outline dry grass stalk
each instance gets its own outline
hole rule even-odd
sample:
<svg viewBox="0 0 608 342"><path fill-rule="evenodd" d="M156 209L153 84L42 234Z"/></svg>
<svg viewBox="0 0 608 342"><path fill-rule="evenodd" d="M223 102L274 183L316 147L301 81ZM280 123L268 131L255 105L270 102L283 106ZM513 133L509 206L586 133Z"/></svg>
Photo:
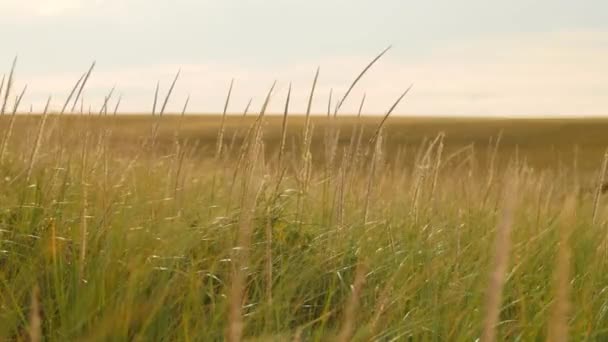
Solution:
<svg viewBox="0 0 608 342"><path fill-rule="evenodd" d="M17 98L14 105L9 126L2 142L2 145L0 149L0 164L4 162L4 158L7 151L9 142L12 136L14 125L16 118L16 114L21 101L27 89L27 84ZM9 90L7 87L7 91Z"/></svg>
<svg viewBox="0 0 608 342"><path fill-rule="evenodd" d="M445 135L444 133L440 133L440 138L438 147L436 153L436 164L435 162L433 173L434 173L432 185L431 190L431 197L434 198L435 194L435 190L437 187L439 176L441 165L441 160L443 152Z"/></svg>
<svg viewBox="0 0 608 342"><path fill-rule="evenodd" d="M12 114L16 114L18 109L20 105L24 95L27 90L28 87L29 86L25 85L20 94L15 98L15 102L12 110Z"/></svg>
<svg viewBox="0 0 608 342"><path fill-rule="evenodd" d="M292 342L298 342L302 341L302 336L305 329L319 322L326 320L332 315L335 313L334 310L330 310L311 321L308 322L296 328Z"/></svg>
<svg viewBox="0 0 608 342"><path fill-rule="evenodd" d="M71 110L72 114L74 112L77 104L81 96L85 86L96 64L95 60L86 73L81 83L76 96L73 103ZM81 112L82 114L82 109Z"/></svg>
<svg viewBox="0 0 608 342"><path fill-rule="evenodd" d="M181 72L181 70L178 70L175 76L165 97L163 104L159 113L160 117L164 114L170 98L174 89Z"/></svg>
<svg viewBox="0 0 608 342"><path fill-rule="evenodd" d="M412 88L414 84L412 84L402 93L387 112L379 124L375 131L370 140L370 145L374 142L378 135L380 131L384 125L386 121L399 104Z"/></svg>
<svg viewBox="0 0 608 342"><path fill-rule="evenodd" d="M502 302L502 295L509 261L509 257L511 246L511 234L516 206L516 199L517 195L516 190L517 182L516 175L510 175L506 185L503 197L503 205L500 219L496 228L496 236L494 244L492 268L490 274L486 295L485 308L485 316L481 341L484 342L491 342L496 341L496 328L499 318Z"/></svg>
<svg viewBox="0 0 608 342"><path fill-rule="evenodd" d="M339 110L353 89L359 81L374 64L384 55L391 49L391 46L388 46L369 63L353 81L349 87L344 95L338 103L335 109L335 113L337 114Z"/></svg>
<svg viewBox="0 0 608 342"><path fill-rule="evenodd" d="M552 314L549 323L547 341L554 342L568 342L568 319L570 307L570 301L569 297L570 289L571 250L570 245L570 238L574 229L576 212L576 196L570 195L565 201L562 213L564 221L560 225L560 238L558 251L556 259L555 278L555 295Z"/></svg>
<svg viewBox="0 0 608 342"><path fill-rule="evenodd" d="M602 165L598 179L598 182L594 200L592 219L593 224L595 224L597 220L597 216L599 211L601 196L604 191L605 182L605 178L608 167L608 149L604 155Z"/></svg>
<svg viewBox="0 0 608 342"><path fill-rule="evenodd" d="M266 298L268 307L270 308L272 304L273 269L272 262L273 264L272 250L273 234L272 229L273 231L270 209L270 205L267 209L266 216L265 233L266 237L265 254L265 261L266 289Z"/></svg>
<svg viewBox="0 0 608 342"><path fill-rule="evenodd" d="M57 241L56 225L56 221L55 219L51 219L49 224L51 233L50 249L51 251L51 259L54 266L56 266L57 260L57 246L56 239Z"/></svg>
<svg viewBox="0 0 608 342"><path fill-rule="evenodd" d="M244 326L242 311L242 307L246 300L246 279L247 265L249 258L249 251L253 230L253 220L257 199L264 184L261 184L258 191L252 191L253 179L262 149L262 137L261 120L257 125L250 146L245 166L245 177L243 181L243 187L241 199L241 211L237 236L237 243L233 250L232 261L233 269L228 298L228 325L226 335L227 341L234 342L242 341Z"/></svg>
<svg viewBox="0 0 608 342"><path fill-rule="evenodd" d="M84 72L77 81L76 83L71 90L59 114L60 115L64 114L65 111L75 93L78 88L80 84L83 80L86 74Z"/></svg>
<svg viewBox="0 0 608 342"><path fill-rule="evenodd" d="M395 282L398 274L402 267L403 263L401 263L388 280L385 284L381 291L375 306L374 310L374 314L372 319L370 323L370 327L369 336L373 336L377 333L381 317L385 312L387 308L390 304L391 294L394 288Z"/></svg>
<svg viewBox="0 0 608 342"><path fill-rule="evenodd" d="M279 151L278 163L279 169L282 169L282 166L285 149L285 145L287 133L288 115L292 86L290 82L289 86L285 106L282 123L281 135L281 139Z"/></svg>
<svg viewBox="0 0 608 342"><path fill-rule="evenodd" d="M4 115L6 110L6 107L8 103L8 99L10 95L12 89L13 83L14 73L16 66L17 61L17 57L16 56L13 60L11 68L8 79L6 84L6 88L2 105L0 108L0 115ZM3 77L3 83L4 81L4 75Z"/></svg>
<svg viewBox="0 0 608 342"><path fill-rule="evenodd" d="M349 158L351 159L350 166L349 170L350 178L349 182L352 183L355 178L355 169L359 167L360 152L362 137L364 129L364 125L361 121L361 117L366 97L366 95L364 92L359 108L357 118L358 124L354 126L351 132L351 138L349 144Z"/></svg>
<svg viewBox="0 0 608 342"><path fill-rule="evenodd" d="M330 88L329 94L328 97L327 115L327 118L330 118L331 114L332 101L333 95L333 88Z"/></svg>
<svg viewBox="0 0 608 342"><path fill-rule="evenodd" d="M302 161L299 178L301 181L301 188L297 198L297 220L301 226L300 215L303 209L303 197L307 192L312 170L312 157L310 149L312 138L313 127L311 127L311 122L310 117L313 100L320 71L320 67L317 67L311 88L308 100L306 112L303 136L302 150L301 163Z"/></svg>
<svg viewBox="0 0 608 342"><path fill-rule="evenodd" d="M159 117L153 127L152 135L148 145L151 146L155 144L157 138L161 120L166 109L166 107L172 94L173 90L180 75L181 70L178 70L166 95L164 99L163 104L159 113ZM156 107L156 104L158 92L156 91L154 101Z"/></svg>
<svg viewBox="0 0 608 342"><path fill-rule="evenodd" d="M40 290L37 285L32 289L29 320L28 333L30 342L38 342L42 340L42 323L40 303Z"/></svg>
<svg viewBox="0 0 608 342"><path fill-rule="evenodd" d="M338 171L338 182L336 185L336 208L335 212L337 219L339 229L344 228L345 204L346 190L347 172L350 166L349 152L346 149L343 154L342 164Z"/></svg>
<svg viewBox="0 0 608 342"><path fill-rule="evenodd" d="M101 154L102 172L103 170L102 179L102 204L103 208L110 208L112 205L108 192L109 192L110 174L110 167L109 163L110 155L108 152L109 148L109 141L112 134L111 130L105 128L102 134L103 144L101 147ZM107 223L110 218L107 209L102 217L101 223L101 227L104 231L107 226Z"/></svg>
<svg viewBox="0 0 608 342"><path fill-rule="evenodd" d="M333 123L331 129L330 127L330 132L327 137L328 138L326 150L327 155L326 156L325 174L324 191L323 189L324 197L324 208L328 209L326 210L328 215L329 223L331 225L333 217L333 212L331 202L329 198L329 189L335 177L336 157L338 148L338 144L340 136L340 130L338 129L334 131Z"/></svg>
<svg viewBox="0 0 608 342"><path fill-rule="evenodd" d="M108 94L108 95L105 96L104 101L101 107L99 114L99 116L103 115L107 115L107 113L108 103L112 96L115 90L115 87L116 86L112 87Z"/></svg>
<svg viewBox="0 0 608 342"><path fill-rule="evenodd" d="M545 194L544 184L545 174L543 171L537 181L536 198L536 208L535 225L539 230L540 226L540 221L543 207L542 204L542 200Z"/></svg>
<svg viewBox="0 0 608 342"><path fill-rule="evenodd" d="M573 185L575 189L580 189L580 182L579 161L579 146L575 145L573 149L573 164L572 171Z"/></svg>
<svg viewBox="0 0 608 342"><path fill-rule="evenodd" d="M243 117L247 116L248 112L253 100L254 99L250 98L243 112Z"/></svg>
<svg viewBox="0 0 608 342"><path fill-rule="evenodd" d="M156 110L157 106L159 93L160 83L158 80L155 89L153 103L151 115L152 114L153 117L156 113Z"/></svg>
<svg viewBox="0 0 608 342"><path fill-rule="evenodd" d="M223 144L225 129L225 124L227 112L232 92L234 83L234 79L232 79L229 88L224 107L219 131L218 132L216 152L216 158L220 158L222 152Z"/></svg>
<svg viewBox="0 0 608 342"><path fill-rule="evenodd" d="M187 95L186 99L182 108L182 109L178 123L177 131L176 136L177 138L180 135L182 130L184 117L187 111L190 100L190 95Z"/></svg>
<svg viewBox="0 0 608 342"><path fill-rule="evenodd" d="M363 123L360 123L358 127L358 132L356 140L356 142L354 150L354 159L353 163L356 167L360 167L360 163L364 158L362 157L366 154L363 150L363 137L365 129ZM354 173L353 176L354 178Z"/></svg>
<svg viewBox="0 0 608 342"><path fill-rule="evenodd" d="M32 171L35 164L40 147L42 138L44 131L46 121L47 121L49 105L50 105L51 98L50 96L47 100L42 116L36 139L34 143L34 147L31 154L26 173L26 183L29 183L31 176Z"/></svg>
<svg viewBox="0 0 608 342"><path fill-rule="evenodd" d="M286 174L287 168L283 166L283 163L285 148L287 132L288 118L289 107L291 96L291 91L292 87L291 82L289 85L284 111L281 130L281 139L279 148L278 163L278 177L275 185L275 189L271 198L273 202L279 197L280 186Z"/></svg>
<svg viewBox="0 0 608 342"><path fill-rule="evenodd" d="M236 128L233 132L232 137L229 144L227 153L225 153L223 162L225 163L229 160L232 153L235 149L236 144L237 142L237 138L240 133L240 128ZM245 108L243 112L243 114L240 118L239 123L240 126L245 126L245 120L244 120L248 112L251 105L251 103L252 99L250 99Z"/></svg>
<svg viewBox="0 0 608 342"><path fill-rule="evenodd" d="M494 183L494 179L496 170L496 161L498 153L499 146L502 138L502 130L498 136L495 143L490 157L489 172L487 183L483 201L484 205L486 204L491 190Z"/></svg>
<svg viewBox="0 0 608 342"><path fill-rule="evenodd" d="M378 136L375 140L374 150L373 150L370 163L370 169L368 177L365 200L363 220L364 224L368 224L369 213L371 198L376 170L376 166L382 143L382 129L378 134Z"/></svg>
<svg viewBox="0 0 608 342"><path fill-rule="evenodd" d="M183 121L185 114L187 110L190 99L190 95L188 95L183 106L178 123L178 126L174 134L175 158L173 164L173 171L172 173L174 178L173 191L173 199L177 202L178 191L180 178L186 153L186 149L184 147L180 142L180 137L182 129Z"/></svg>
<svg viewBox="0 0 608 342"><path fill-rule="evenodd" d="M356 154L355 147L356 141L359 125L355 125L350 132L350 139L349 144L346 151L346 158L349 158L350 163L349 164L349 172L355 165L354 166L355 158L355 152Z"/></svg>
<svg viewBox="0 0 608 342"><path fill-rule="evenodd" d="M342 342L351 341L355 330L356 318L361 294L365 281L366 272L367 268L363 262L360 262L357 266L355 273L355 278L352 287L352 291L345 306L341 329L335 341Z"/></svg>
<svg viewBox="0 0 608 342"><path fill-rule="evenodd" d="M360 118L362 114L362 113L366 98L366 93L364 93L358 110L358 118Z"/></svg>
<svg viewBox="0 0 608 342"><path fill-rule="evenodd" d="M303 148L303 155L302 157L305 161L310 151L311 136L310 135L310 117L312 106L312 104L320 71L320 67L317 68L313 81L307 105L305 121L304 130L303 141L304 139Z"/></svg>
<svg viewBox="0 0 608 342"><path fill-rule="evenodd" d="M120 105L122 100L122 94L120 94L116 103L115 107L113 111L113 116L116 116Z"/></svg>
<svg viewBox="0 0 608 342"><path fill-rule="evenodd" d="M85 134L81 158L81 193L82 197L81 220L81 229L80 233L81 237L79 274L81 279L84 277L84 269L86 257L87 241L88 228L87 225L88 208L87 173L88 167L87 169L88 146L90 131L87 131Z"/></svg>
<svg viewBox="0 0 608 342"><path fill-rule="evenodd" d="M544 202L542 210L542 212L546 213L550 213L551 205L554 201L554 197L556 192L556 187L554 182L549 181L548 184L548 188L546 188L545 187L543 197L544 195Z"/></svg>
<svg viewBox="0 0 608 342"><path fill-rule="evenodd" d="M3 73L2 78L0 82L0 99L2 96L3 89L4 87L5 79L6 75L4 74Z"/></svg>
<svg viewBox="0 0 608 342"><path fill-rule="evenodd" d="M258 130L258 132L261 128L261 124L263 120L266 113L266 111L270 102L273 92L276 86L276 81L274 81L271 87L268 92L259 114L257 118L256 119L255 124ZM261 131L257 133L261 134Z"/></svg>
<svg viewBox="0 0 608 342"><path fill-rule="evenodd" d="M412 207L415 219L417 222L419 211L420 203L420 199L422 195L427 178L429 170L431 166L431 157L432 153L436 146L442 139L443 135L441 132L428 146L424 154L419 154L423 150L424 144L420 148L418 157L416 159L416 169L414 177L415 178L414 187L413 203Z"/></svg>
<svg viewBox="0 0 608 342"><path fill-rule="evenodd" d="M182 176L182 173L186 151L185 146L178 143L176 153L176 159L174 163L174 173L173 171L174 176L173 197L176 202L178 198L179 184L180 180Z"/></svg>
<svg viewBox="0 0 608 342"><path fill-rule="evenodd" d="M276 80L272 85L267 94L259 114L253 124L249 127L242 145L240 151L233 174L228 195L228 202L226 206L226 212L228 213L231 208L232 196L238 173L241 169L243 164L246 162L246 158L248 151L250 151L252 144L255 140L256 135L261 133L260 131L264 116L276 84ZM214 195L215 179L214 178L211 191L212 200Z"/></svg>

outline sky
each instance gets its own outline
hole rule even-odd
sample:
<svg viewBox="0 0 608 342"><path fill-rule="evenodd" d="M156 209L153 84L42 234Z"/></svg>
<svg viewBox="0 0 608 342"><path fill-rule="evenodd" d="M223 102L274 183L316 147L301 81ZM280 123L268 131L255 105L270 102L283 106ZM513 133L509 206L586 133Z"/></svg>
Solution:
<svg viewBox="0 0 608 342"><path fill-rule="evenodd" d="M393 0L164 0L0 0L0 73L8 73L14 56L18 56L15 87L29 86L23 100L24 109L41 110L47 97L52 95L52 108L60 108L74 83L94 60L97 64L84 93L85 107L98 111L107 93L115 86L110 108L122 95L121 110L132 112L151 111L156 82L160 82L161 92L166 92L176 71L182 70L167 110L178 113L190 95L189 112L218 112L222 110L230 81L234 78L234 89L228 111L239 114L252 98L252 111L258 110L272 82L277 81L270 108L274 112L282 111L289 82L293 84L292 112L304 112L315 69L320 66L319 82L313 104L313 112L326 113L331 90L333 106L360 71L381 51L390 45L390 51L371 68L344 103L339 113L354 113L366 93L365 113L382 115L411 83L414 87L395 112L407 115L541 116L556 115L608 115L608 0L534 0L429 0L425 1Z"/></svg>

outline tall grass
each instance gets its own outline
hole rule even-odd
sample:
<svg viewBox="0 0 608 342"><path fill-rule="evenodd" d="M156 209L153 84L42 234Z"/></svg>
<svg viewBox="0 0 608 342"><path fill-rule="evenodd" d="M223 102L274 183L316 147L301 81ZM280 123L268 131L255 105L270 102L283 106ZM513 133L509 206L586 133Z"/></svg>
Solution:
<svg viewBox="0 0 608 342"><path fill-rule="evenodd" d="M51 114L47 109L42 116L7 115L0 120L4 152L0 178L0 340L90 340L279 341L518 340L605 340L608 336L605 319L608 265L605 256L607 214L600 197L606 161L546 164L544 168L532 167L527 161L547 156L528 146L517 150L504 144L466 140L456 147L443 126L425 140L396 140L390 116L408 91L404 92L381 118L336 116L349 92L341 97L329 118L310 115L319 72L313 78L306 117L289 116L291 93L288 89L282 117L266 116L275 87L271 87L257 115L219 116L212 120L187 117L188 97L179 116L164 116L178 73L160 106L157 89L153 106L154 118L111 116L78 116ZM76 84L65 103L75 103L91 69ZM581 180L583 192L572 188L574 170ZM57 125L47 130L48 120Z"/></svg>

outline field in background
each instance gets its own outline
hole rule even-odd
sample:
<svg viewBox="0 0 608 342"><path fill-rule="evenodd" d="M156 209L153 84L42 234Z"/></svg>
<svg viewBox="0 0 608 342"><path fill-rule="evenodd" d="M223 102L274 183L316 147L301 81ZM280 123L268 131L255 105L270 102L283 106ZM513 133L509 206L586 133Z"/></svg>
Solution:
<svg viewBox="0 0 608 342"><path fill-rule="evenodd" d="M285 126L282 116L188 116L45 116L38 116L0 116L0 340L23 339L39 334L51 341L80 340L254 340L258 341L313 340L429 340L433 341L514 340L558 339L566 333L575 341L608 339L608 255L606 197L600 194L607 163L608 119L548 120L391 118L380 128L381 118L314 117L308 126L304 116L289 116Z"/></svg>
<svg viewBox="0 0 608 342"><path fill-rule="evenodd" d="M503 157L514 155L518 149L531 166L554 168L561 164L571 164L576 158L583 169L598 169L608 142L608 119L561 119L439 118L392 117L385 125L387 134L385 146L393 152L401 148L415 148L424 141L435 138L441 132L445 133L445 148L455 150L471 145L483 153L478 153L475 158L486 158L486 149L494 150L496 139L500 139L498 147ZM71 115L62 117L60 130L74 131L110 129L113 133L112 143L118 144L121 149L132 147L137 149L157 120L148 115L122 115L118 117L83 116ZM187 140L200 148L201 158L213 155L222 121L221 115L187 115L182 118L178 115L164 115L157 137L160 147L173 144L176 130L180 131L179 140ZM365 128L364 134L368 139L383 117L340 116L337 120L329 120L324 116L313 116L314 132L313 147L324 145L325 130L332 127L340 131L339 140L340 146L348 145L354 128L361 125ZM225 123L225 137L227 146L234 140L240 144L247 132L247 128L256 121L256 116L251 114L246 117L238 115L227 115ZM264 138L267 145L274 147L280 143L282 116L265 116ZM298 143L302 138L305 122L305 115L289 115L286 145L294 144L294 138ZM21 126L37 125L38 116L18 117L15 123L15 135L24 134L32 139L30 126L28 132L21 131ZM0 122L0 128L4 130L9 122L8 118ZM15 138L21 142L27 144L29 140Z"/></svg>

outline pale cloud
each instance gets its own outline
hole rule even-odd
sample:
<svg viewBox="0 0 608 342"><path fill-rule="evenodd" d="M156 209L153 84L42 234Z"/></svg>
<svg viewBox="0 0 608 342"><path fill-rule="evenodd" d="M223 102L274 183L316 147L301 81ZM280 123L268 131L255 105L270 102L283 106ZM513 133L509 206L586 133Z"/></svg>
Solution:
<svg viewBox="0 0 608 342"><path fill-rule="evenodd" d="M411 59L387 56L378 63L360 83L344 106L342 112L355 112L363 92L367 93L366 112L382 114L410 83L414 83L414 89L397 112L407 114L440 115L608 115L608 32L568 31L570 32L513 35L494 38L454 42L435 48L432 53ZM266 91L275 79L280 83L270 110L280 112L288 82L294 83L293 111L304 112L311 81L317 65L321 65L321 76L314 107L316 113L326 112L329 89L334 89L334 100L343 94L351 80L372 57L326 57L321 60L270 66L249 66L231 63L219 63L143 65L131 67L104 68L101 61L91 80L85 97L95 108L101 104L104 95L114 84L124 96L124 109L131 111L148 111L151 106L153 90L158 79L165 90L176 71L181 68L182 72L170 109L177 112L187 93L192 95L191 110L198 112L216 112L221 110L228 84L231 78L237 79L231 110L240 112L250 97L254 97L254 105L259 106ZM21 84L28 82L31 91L29 101L40 107L45 96L50 93L54 94L60 103L78 77L78 73L28 75L25 69L20 78Z"/></svg>
<svg viewBox="0 0 608 342"><path fill-rule="evenodd" d="M101 0L2 0L0 3L0 13L4 16L35 17L49 17L76 13L81 10L101 5L105 1Z"/></svg>

